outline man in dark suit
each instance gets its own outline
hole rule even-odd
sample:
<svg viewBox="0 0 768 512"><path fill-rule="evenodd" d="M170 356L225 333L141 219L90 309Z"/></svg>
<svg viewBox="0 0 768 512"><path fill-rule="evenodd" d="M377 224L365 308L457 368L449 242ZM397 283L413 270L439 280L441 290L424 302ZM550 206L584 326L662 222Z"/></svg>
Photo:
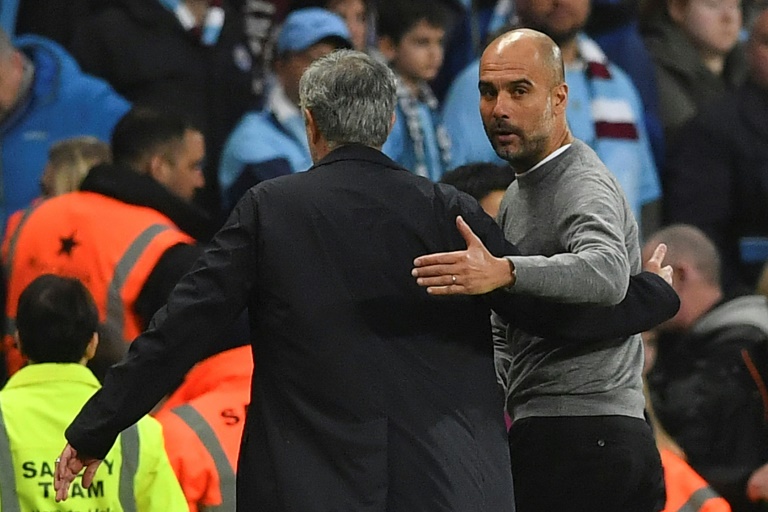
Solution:
<svg viewBox="0 0 768 512"><path fill-rule="evenodd" d="M69 484L85 466L84 485L88 486L100 461L118 433L155 404L174 381L214 346L222 328L247 307L250 314L256 370L238 467L237 508L243 511L422 511L501 512L515 510L509 457L502 415L503 398L495 377L487 297L434 298L418 286L410 273L414 258L425 253L464 247L454 219L460 214L493 252L515 252L475 200L450 186L434 184L401 168L379 151L392 125L396 86L391 70L362 53L341 50L312 63L300 81L301 100L314 165L309 171L265 181L248 191L204 255L171 294L168 305L156 315L148 331L135 340L125 360L112 368L101 391L86 405L65 434L68 441L56 469L57 500L66 499ZM635 287L646 299L637 318L651 325L676 313L678 299L660 277L646 274L646 282ZM617 317L602 309L598 316L565 315L557 327L545 303L527 319L533 329L567 329L585 319L603 334ZM620 328L644 330L648 325L632 325L621 317Z"/></svg>

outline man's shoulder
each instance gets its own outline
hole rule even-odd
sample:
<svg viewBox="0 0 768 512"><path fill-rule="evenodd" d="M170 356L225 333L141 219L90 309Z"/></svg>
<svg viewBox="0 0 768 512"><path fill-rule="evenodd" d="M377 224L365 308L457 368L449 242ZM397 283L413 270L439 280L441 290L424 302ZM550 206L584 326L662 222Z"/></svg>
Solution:
<svg viewBox="0 0 768 512"><path fill-rule="evenodd" d="M613 176L594 149L581 139L574 138L569 149L557 157L561 165L564 165L564 169L571 173L598 176Z"/></svg>
<svg viewBox="0 0 768 512"><path fill-rule="evenodd" d="M258 160L268 160L278 155L299 150L306 152L305 148L300 148L298 143L280 127L274 115L268 110L246 113L231 134L225 148L225 153L229 153L239 160L251 161Z"/></svg>
<svg viewBox="0 0 768 512"><path fill-rule="evenodd" d="M621 202L626 201L623 191L616 177L606 166L594 149L579 139L574 139L571 148L559 156L559 161L556 165L561 169L559 182L561 186L556 193L567 194L563 199L569 203L578 202L591 198L595 199L608 200L610 196Z"/></svg>
<svg viewBox="0 0 768 512"><path fill-rule="evenodd" d="M768 339L768 299L761 295L745 295L728 300L703 315L690 330L691 335L698 336L706 336L710 333L736 329L744 329L760 331Z"/></svg>

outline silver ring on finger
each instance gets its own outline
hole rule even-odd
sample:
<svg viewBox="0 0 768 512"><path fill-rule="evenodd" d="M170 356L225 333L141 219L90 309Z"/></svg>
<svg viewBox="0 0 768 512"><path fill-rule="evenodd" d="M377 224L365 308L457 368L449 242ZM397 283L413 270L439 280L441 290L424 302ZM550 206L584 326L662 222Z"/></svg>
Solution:
<svg viewBox="0 0 768 512"><path fill-rule="evenodd" d="M456 285L457 281L456 275L452 275L451 278L452 276L452 284Z"/></svg>

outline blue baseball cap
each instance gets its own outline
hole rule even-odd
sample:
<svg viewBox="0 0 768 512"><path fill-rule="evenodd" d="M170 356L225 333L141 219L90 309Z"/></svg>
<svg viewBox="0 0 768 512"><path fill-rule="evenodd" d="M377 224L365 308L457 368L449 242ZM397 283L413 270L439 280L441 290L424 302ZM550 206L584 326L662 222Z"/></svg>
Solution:
<svg viewBox="0 0 768 512"><path fill-rule="evenodd" d="M342 18L334 13L325 9L313 7L301 9L294 11L287 16L280 30L275 47L277 55L289 52L301 52L324 39L333 38L338 40L339 47L346 48L352 48L351 37L346 24Z"/></svg>

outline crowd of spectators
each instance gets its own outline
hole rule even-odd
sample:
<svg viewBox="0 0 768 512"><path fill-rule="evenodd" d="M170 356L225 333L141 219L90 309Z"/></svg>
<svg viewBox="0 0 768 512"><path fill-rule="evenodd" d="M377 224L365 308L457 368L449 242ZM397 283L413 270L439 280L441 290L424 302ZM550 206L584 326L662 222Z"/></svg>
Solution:
<svg viewBox="0 0 768 512"><path fill-rule="evenodd" d="M51 272L80 279L94 297L101 340L84 362L99 376L126 352L130 340L142 331L248 188L271 178L310 170L312 162L298 90L300 76L313 61L342 47L363 51L388 64L397 77L397 104L393 127L382 151L409 171L470 193L494 217L514 173L488 142L480 116L478 82L481 51L493 37L512 28L529 27L549 35L561 48L568 87L567 119L572 134L593 149L618 182L640 227L639 240L682 244L674 256L678 293L695 314L664 325L652 336L660 358L647 376L660 427L668 432L676 449L661 457L685 459L736 512L768 511L756 502L768 499L768 478L757 473L768 460L768 393L763 382L768 355L768 309L756 293L768 289L768 20L768 2L728 0L3 0L0 4L0 227L2 231L2 308L4 316L0 385L27 364L15 338L19 296L39 275ZM227 334L231 349L202 362L156 412L166 430L168 455L191 510L231 504L238 445L248 404L248 376L258 364L242 346L247 326L241 320ZM716 344L723 331L695 326L733 304L746 311L749 297L751 330L729 349ZM711 433L725 423L761 442L749 447ZM718 346L715 357L692 350L691 345ZM704 373L691 370L703 359L714 366Z"/></svg>

